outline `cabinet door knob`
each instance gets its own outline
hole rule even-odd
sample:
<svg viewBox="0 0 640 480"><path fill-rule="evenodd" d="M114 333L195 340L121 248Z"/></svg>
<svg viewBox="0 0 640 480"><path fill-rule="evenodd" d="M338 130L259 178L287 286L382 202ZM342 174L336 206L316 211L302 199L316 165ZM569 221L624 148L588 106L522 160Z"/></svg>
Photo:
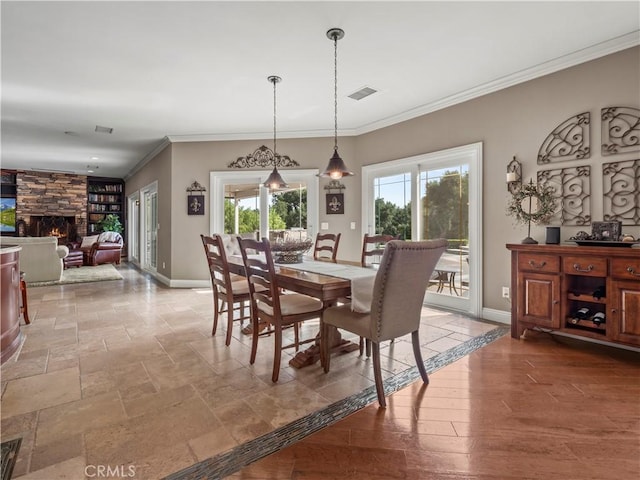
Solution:
<svg viewBox="0 0 640 480"><path fill-rule="evenodd" d="M593 270L594 268L595 267L591 264L590 264L584 269L580 266L582 265L575 263L577 264L573 264L573 268L575 271L582 272L589 272Z"/></svg>
<svg viewBox="0 0 640 480"><path fill-rule="evenodd" d="M615 314L617 311L617 309L615 308L611 308L611 312Z"/></svg>
<svg viewBox="0 0 640 480"><path fill-rule="evenodd" d="M626 270L633 276L640 277L640 273L636 273L633 267L629 266L628 266Z"/></svg>
<svg viewBox="0 0 640 480"><path fill-rule="evenodd" d="M552 304L553 303L555 305L556 305L560 302L557 300L553 300Z"/></svg>
<svg viewBox="0 0 640 480"><path fill-rule="evenodd" d="M543 261L538 264L536 264L533 260L529 260L529 265L534 268L541 269L546 265L546 261Z"/></svg>

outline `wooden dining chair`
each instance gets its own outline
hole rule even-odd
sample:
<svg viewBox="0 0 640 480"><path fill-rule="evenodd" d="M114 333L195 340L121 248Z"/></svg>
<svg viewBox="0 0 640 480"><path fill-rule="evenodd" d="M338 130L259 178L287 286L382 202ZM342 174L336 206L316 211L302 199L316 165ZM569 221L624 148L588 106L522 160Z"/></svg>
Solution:
<svg viewBox="0 0 640 480"><path fill-rule="evenodd" d="M325 261L335 263L337 263L337 253L341 235L341 233L333 234L329 233L323 234L318 233L316 237L313 254L314 260Z"/></svg>
<svg viewBox="0 0 640 480"><path fill-rule="evenodd" d="M251 365L255 362L259 337L266 334L273 334L275 346L273 364L272 381L277 383L279 376L282 350L289 348L299 349L300 345L316 341L316 336L300 342L298 326L300 322L321 316L324 304L318 299L303 294L290 292L284 294L278 284L272 253L268 239L264 238L260 241L238 238L246 275L248 280L251 303L251 314L253 327L250 360ZM294 340L292 344L282 345L283 329L291 326L294 330ZM260 332L260 323L267 323L266 331Z"/></svg>
<svg viewBox="0 0 640 480"><path fill-rule="evenodd" d="M230 273L227 261L225 242L221 235L215 234L211 236L200 235L202 240L209 268L212 285L214 305L214 320L212 330L212 336L216 333L219 315L226 312L227 316L227 326L225 344L230 345L232 334L233 322L238 320L241 324L246 320L250 320L250 313L245 314L245 303L250 302L249 285L246 278ZM239 316L235 318L235 312L239 312Z"/></svg>
<svg viewBox="0 0 640 480"><path fill-rule="evenodd" d="M400 237L386 234L373 235L365 234L363 238L363 242L361 258L361 267L368 267L378 265L383 254L385 246L389 241L398 239Z"/></svg>
<svg viewBox="0 0 640 480"><path fill-rule="evenodd" d="M385 407L386 403L380 363L380 342L396 338L411 333L414 354L417 367L425 384L429 382L420 351L419 332L421 314L425 293L429 280L438 260L446 248L447 239L432 240L411 242L394 240L387 243L374 283L371 309L369 313L353 312L349 304L326 308L322 317L321 338L322 360L325 373L330 371L330 349L333 327L346 330L369 340L372 346L374 375L378 400L381 407Z"/></svg>

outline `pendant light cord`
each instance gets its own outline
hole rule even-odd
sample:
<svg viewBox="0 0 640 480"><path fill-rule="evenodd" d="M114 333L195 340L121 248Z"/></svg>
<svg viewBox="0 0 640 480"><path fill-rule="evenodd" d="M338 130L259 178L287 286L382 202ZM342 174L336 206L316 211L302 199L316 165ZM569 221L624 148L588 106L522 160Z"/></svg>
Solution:
<svg viewBox="0 0 640 480"><path fill-rule="evenodd" d="M274 148L273 148L275 167L277 167L278 162L278 158L276 144L277 146L276 139L276 87L277 81L275 77L272 81L273 83L273 117L274 139Z"/></svg>
<svg viewBox="0 0 640 480"><path fill-rule="evenodd" d="M338 151L337 132L338 125L337 122L338 109L337 96L337 47L338 35L334 33L334 96L334 151Z"/></svg>

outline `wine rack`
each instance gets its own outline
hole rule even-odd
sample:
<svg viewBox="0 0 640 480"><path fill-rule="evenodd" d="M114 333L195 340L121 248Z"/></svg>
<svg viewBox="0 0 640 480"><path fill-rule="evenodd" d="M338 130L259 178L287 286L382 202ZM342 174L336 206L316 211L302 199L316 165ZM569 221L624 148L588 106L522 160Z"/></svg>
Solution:
<svg viewBox="0 0 640 480"><path fill-rule="evenodd" d="M606 271L600 266L603 277L574 275L570 274L566 275L566 310L565 327L569 329L575 328L595 332L606 336L606 322L598 324L593 321L595 313L602 313L606 316ZM586 309L586 315L582 319L578 314L582 309Z"/></svg>

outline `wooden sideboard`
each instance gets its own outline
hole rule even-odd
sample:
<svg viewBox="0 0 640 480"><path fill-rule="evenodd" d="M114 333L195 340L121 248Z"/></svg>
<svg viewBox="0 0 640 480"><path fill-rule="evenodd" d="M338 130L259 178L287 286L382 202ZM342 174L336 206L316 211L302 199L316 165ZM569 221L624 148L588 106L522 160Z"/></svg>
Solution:
<svg viewBox="0 0 640 480"><path fill-rule="evenodd" d="M508 244L507 249L511 250L511 285L512 297L511 320L511 336L519 339L527 328L559 331L609 342L640 347L640 248L597 246ZM594 322L594 315L599 312L605 315L605 323ZM578 313L582 308L589 312L583 320Z"/></svg>

